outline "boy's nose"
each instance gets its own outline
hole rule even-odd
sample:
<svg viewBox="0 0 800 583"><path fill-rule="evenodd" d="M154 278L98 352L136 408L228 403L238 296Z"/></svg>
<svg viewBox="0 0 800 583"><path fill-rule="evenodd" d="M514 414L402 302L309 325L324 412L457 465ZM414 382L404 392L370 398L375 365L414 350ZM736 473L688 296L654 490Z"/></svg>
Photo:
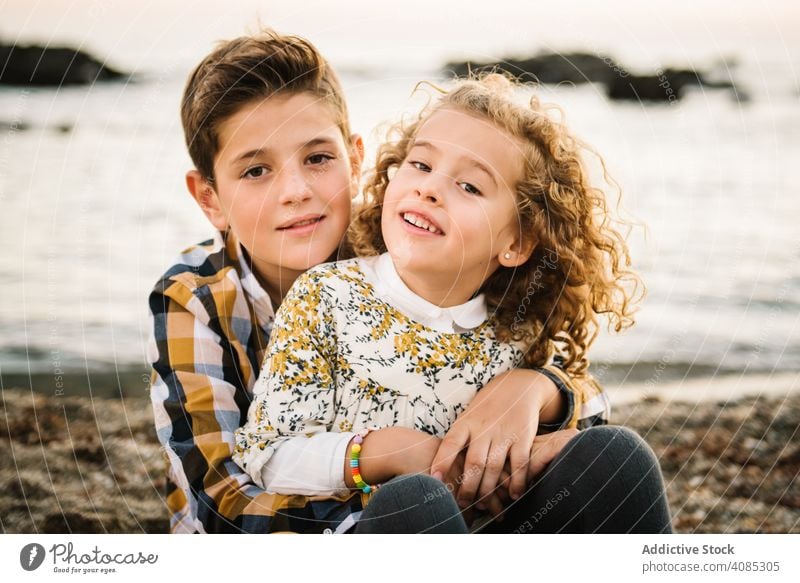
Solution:
<svg viewBox="0 0 800 583"><path fill-rule="evenodd" d="M280 173L276 186L278 190L279 203L283 204L295 204L309 199L311 195L311 191L308 183L301 173L285 170Z"/></svg>

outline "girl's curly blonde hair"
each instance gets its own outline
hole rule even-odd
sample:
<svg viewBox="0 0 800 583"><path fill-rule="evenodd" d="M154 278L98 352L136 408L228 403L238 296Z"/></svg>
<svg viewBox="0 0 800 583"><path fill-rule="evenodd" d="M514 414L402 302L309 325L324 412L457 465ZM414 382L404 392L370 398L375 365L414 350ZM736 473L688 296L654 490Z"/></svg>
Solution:
<svg viewBox="0 0 800 583"><path fill-rule="evenodd" d="M535 249L528 261L515 268L500 267L480 287L494 316L498 339L521 342L527 347L526 364L540 367L557 355L567 372L575 376L585 374L588 366L586 352L596 337L598 329L597 314L608 314L610 326L619 331L633 324L633 310L643 288L637 275L628 269L630 262L628 247L618 228L630 225L614 217L607 204L604 191L591 185L581 156L584 151L595 153L573 136L562 123L553 119L535 96L523 106L513 98L519 83L495 72L458 81L448 92L440 89L441 97L409 123L397 123L390 131L390 138L379 148L375 168L365 184L365 203L351 223L347 238L358 256L369 256L386 252L381 230L382 205L390 177L405 159L418 129L433 112L441 108L456 109L489 121L524 142L524 175L516 186L521 233L535 242ZM598 156L607 183L614 184L608 177L602 159Z"/></svg>

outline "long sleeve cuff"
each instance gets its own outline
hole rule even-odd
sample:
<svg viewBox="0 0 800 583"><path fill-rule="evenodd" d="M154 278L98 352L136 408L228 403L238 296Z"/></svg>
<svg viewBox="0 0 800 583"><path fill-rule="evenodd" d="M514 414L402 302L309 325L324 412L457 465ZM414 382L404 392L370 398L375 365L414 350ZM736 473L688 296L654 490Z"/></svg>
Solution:
<svg viewBox="0 0 800 583"><path fill-rule="evenodd" d="M344 459L348 445L355 433L334 433L326 432L307 437L303 436L293 437L282 442L261 470L261 476L264 488L267 492L279 494L314 495L337 495L348 491L344 479Z"/></svg>
<svg viewBox="0 0 800 583"><path fill-rule="evenodd" d="M556 365L548 365L544 367L533 369L546 376L553 381L559 391L566 398L567 410L561 423L540 424L538 433L546 433L571 427L583 429L596 425L603 425L609 422L611 412L610 403L606 393L593 377L588 374L579 378L573 378Z"/></svg>
<svg viewBox="0 0 800 583"><path fill-rule="evenodd" d="M555 366L548 366L546 367L533 369L550 379L556 386L560 394L563 395L566 402L566 414L561 422L551 423L539 423L539 433L548 433L559 430L568 428L576 423L576 402L574 390L569 385L569 377Z"/></svg>

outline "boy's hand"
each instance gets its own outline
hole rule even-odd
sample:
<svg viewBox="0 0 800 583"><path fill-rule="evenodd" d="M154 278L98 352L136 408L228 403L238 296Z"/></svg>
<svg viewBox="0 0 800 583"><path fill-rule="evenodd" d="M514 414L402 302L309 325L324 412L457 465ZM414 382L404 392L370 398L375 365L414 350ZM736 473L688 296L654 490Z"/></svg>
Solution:
<svg viewBox="0 0 800 583"><path fill-rule="evenodd" d="M579 432L577 429L571 428L569 429L559 430L548 434L536 436L531 451L529 469L528 467L527 478L529 482L538 477L563 449Z"/></svg>
<svg viewBox="0 0 800 583"><path fill-rule="evenodd" d="M518 498L524 491L529 471L531 449L539 422L540 409L561 409L556 400L561 398L557 388L551 380L536 371L517 369L496 377L480 391L444 437L431 465L431 474L440 479L447 475L458 454L465 449L463 479L458 490L457 499L462 508L469 506L477 495L481 498L488 497L495 488L508 458L511 478L509 492L512 499Z"/></svg>
<svg viewBox="0 0 800 583"><path fill-rule="evenodd" d="M547 467L579 432L577 429L572 428L536 436L532 447L530 462L527 475L527 483L530 484L543 473ZM473 508L481 509L485 508L493 518L502 520L502 515L505 509L511 501L508 491L508 486L510 482L509 468L507 464L501 474L499 483L496 488L488 498L482 499L476 507L471 506L464 511L465 519L469 525L473 517Z"/></svg>

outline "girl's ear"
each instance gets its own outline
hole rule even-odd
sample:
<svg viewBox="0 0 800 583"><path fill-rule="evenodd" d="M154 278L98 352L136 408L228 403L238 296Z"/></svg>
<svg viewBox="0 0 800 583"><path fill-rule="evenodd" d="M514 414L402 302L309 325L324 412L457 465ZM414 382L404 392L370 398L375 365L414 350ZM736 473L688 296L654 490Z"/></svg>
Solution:
<svg viewBox="0 0 800 583"><path fill-rule="evenodd" d="M227 214L222 206L217 193L211 183L197 170L190 170L186 175L186 184L190 193L198 205L215 228L221 231L225 231L229 228Z"/></svg>
<svg viewBox="0 0 800 583"><path fill-rule="evenodd" d="M524 237L515 240L514 242L500 252L498 259L499 263L505 267L516 267L525 263L530 257L536 247L536 241L532 238L528 237Z"/></svg>

